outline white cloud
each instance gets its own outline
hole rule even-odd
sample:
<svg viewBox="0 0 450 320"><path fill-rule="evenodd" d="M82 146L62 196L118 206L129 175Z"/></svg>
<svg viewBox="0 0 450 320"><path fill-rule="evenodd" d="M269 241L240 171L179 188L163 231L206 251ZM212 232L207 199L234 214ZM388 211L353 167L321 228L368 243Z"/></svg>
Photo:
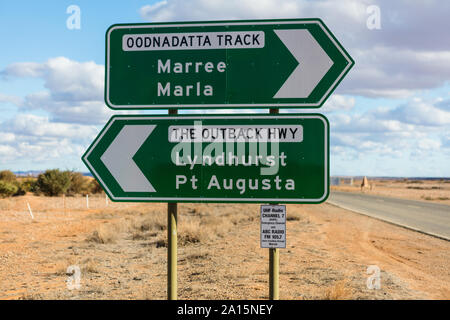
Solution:
<svg viewBox="0 0 450 320"><path fill-rule="evenodd" d="M90 125L68 124L69 123L52 122L46 117L39 116L28 114L19 114L13 118L3 122L0 125L3 131L0 134L0 164L6 165L11 168L16 162L25 160L32 163L41 162L45 163L51 160L55 160L62 165L69 158L79 159L86 148L98 133L98 128Z"/></svg>
<svg viewBox="0 0 450 320"><path fill-rule="evenodd" d="M42 91L29 94L25 98L22 104L20 105L22 109L37 110L44 110L50 113L54 121L60 121L65 122L91 124L103 123L114 113L100 100L81 100L77 101L61 99L62 100L55 99L49 91Z"/></svg>
<svg viewBox="0 0 450 320"><path fill-rule="evenodd" d="M22 99L20 97L9 95L7 95L0 93L0 103L10 103L15 105L19 105L22 103Z"/></svg>
<svg viewBox="0 0 450 320"><path fill-rule="evenodd" d="M29 77L40 78L44 80L44 85L47 90L28 94L24 99L17 97L8 97L8 101L13 103L25 110L43 110L48 112L54 117L53 120L64 122L94 124L104 123L112 113L103 102L104 76L104 67L93 62L77 62L64 57L56 57L42 63L21 62L12 64L6 67L1 73L6 80L12 77Z"/></svg>
<svg viewBox="0 0 450 320"><path fill-rule="evenodd" d="M2 157L4 159L13 155L14 155L15 151L16 150L12 147L8 145L4 145L0 144L0 154Z"/></svg>
<svg viewBox="0 0 450 320"><path fill-rule="evenodd" d="M344 114L340 113L331 113L328 117L330 121L331 133L331 154L341 161L348 159L355 161L370 161L384 159L405 159L409 162L416 161L424 161L424 159L442 158L445 154L450 155L450 141L449 137L450 127L450 111L444 111L434 106L444 100L436 98L433 102L418 98L414 98L394 108L379 108L359 113ZM411 166L405 162L404 166ZM418 175L419 170L413 174Z"/></svg>
<svg viewBox="0 0 450 320"><path fill-rule="evenodd" d="M0 131L0 143L9 143L14 141L15 139L15 135L9 132Z"/></svg>
<svg viewBox="0 0 450 320"><path fill-rule="evenodd" d="M411 96L419 90L434 88L444 85L450 78L450 50L444 51L425 51L405 49L401 49L393 47L375 47L370 49L358 50L353 50L352 55L356 62L355 67L348 75L349 79L343 82L342 91L349 94L356 94L374 97L381 96L391 98L403 98Z"/></svg>
<svg viewBox="0 0 450 320"><path fill-rule="evenodd" d="M165 7L169 3L165 0L153 4L151 5L146 5L140 8L139 12L142 18L143 17L150 16L156 12L160 9Z"/></svg>
<svg viewBox="0 0 450 320"><path fill-rule="evenodd" d="M285 18L322 18L343 45L355 59L355 65L337 89L339 93L354 94L372 97L401 98L410 97L418 90L434 88L444 85L450 78L450 33L446 32L450 27L447 16L450 11L450 1L417 1L399 0L395 1L347 0L340 1L330 0L315 1L301 0L218 0L214 1L202 0L165 0L150 6L141 7L140 14L144 20L153 22L169 21L250 19ZM369 30L365 24L369 16L366 10L368 6L374 4L380 6L381 20L381 30Z"/></svg>
<svg viewBox="0 0 450 320"><path fill-rule="evenodd" d="M433 150L438 150L440 149L442 145L441 141L436 140L428 138L424 138L426 139L420 139L417 144L417 146L421 149L426 151Z"/></svg>
<svg viewBox="0 0 450 320"><path fill-rule="evenodd" d="M217 0L213 1L203 0L193 0L189 1L177 0L165 0L152 5L147 5L141 8L140 12L141 16L144 20L155 22L168 21L199 20L247 19L282 18L314 17L323 16L319 13L329 13L333 10L336 16L345 17L352 20L358 20L362 19L362 15L365 11L366 6L361 1L341 0L338 5L333 1L322 1L314 3L309 1L287 0Z"/></svg>
<svg viewBox="0 0 450 320"><path fill-rule="evenodd" d="M387 118L394 118L406 123L421 125L426 126L450 126L450 110L448 111L440 109L431 103L418 98L414 98L408 103L402 105L393 110L383 113L379 113L383 116Z"/></svg>
<svg viewBox="0 0 450 320"><path fill-rule="evenodd" d="M395 119L388 119L380 117L374 112L365 112L367 113L347 115L339 114L330 114L328 117L331 123L331 129L343 132L373 133L378 132L384 133L391 132L409 132L414 130L415 126Z"/></svg>
<svg viewBox="0 0 450 320"><path fill-rule="evenodd" d="M104 66L98 65L94 62L79 62L71 60L65 57L55 57L43 63L20 62L10 65L5 68L2 73L5 78L14 77L30 77L41 78L45 80L45 87L50 90L52 97L56 100L87 101L98 100L103 100Z"/></svg>
<svg viewBox="0 0 450 320"><path fill-rule="evenodd" d="M332 96L327 99L322 108L320 108L320 112L345 111L348 111L352 109L355 105L355 98L353 97L335 94L332 95Z"/></svg>
<svg viewBox="0 0 450 320"><path fill-rule="evenodd" d="M292 18L322 18L331 29L345 44L355 48L372 48L375 44L379 46L407 49L434 50L440 51L449 49L450 43L450 34L444 31L448 29L448 12L450 12L450 2L434 0L399 0L395 1L389 0L323 0L319 1L299 0L217 0L213 1L205 0L165 0L141 8L140 13L144 20L153 22L170 21L247 19ZM368 30L366 22L370 15L366 9L371 5L378 5L381 13L381 30Z"/></svg>
<svg viewBox="0 0 450 320"><path fill-rule="evenodd" d="M95 126L91 126L75 124L52 122L51 123L47 117L38 116L30 114L18 114L12 119L2 123L2 128L7 129L9 133L14 133L15 135L33 137L46 137L68 138L76 140L81 140L92 139L98 131Z"/></svg>
<svg viewBox="0 0 450 320"><path fill-rule="evenodd" d="M450 99L445 99L439 98L435 105L436 107L445 111L450 111Z"/></svg>
<svg viewBox="0 0 450 320"><path fill-rule="evenodd" d="M43 76L44 72L43 64L42 66L41 64L34 62L24 62L20 63L15 63L9 66L4 70L0 73L4 78L15 77L39 77Z"/></svg>

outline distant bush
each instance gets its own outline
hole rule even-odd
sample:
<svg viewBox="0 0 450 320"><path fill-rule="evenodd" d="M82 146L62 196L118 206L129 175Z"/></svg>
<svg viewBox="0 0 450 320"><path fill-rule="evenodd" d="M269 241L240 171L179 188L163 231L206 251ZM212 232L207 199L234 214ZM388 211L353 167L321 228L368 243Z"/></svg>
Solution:
<svg viewBox="0 0 450 320"><path fill-rule="evenodd" d="M89 186L89 182L87 178L80 173L78 172L69 172L70 174L70 185L67 191L68 195L81 194L86 194L90 193Z"/></svg>
<svg viewBox="0 0 450 320"><path fill-rule="evenodd" d="M15 194L13 195L16 196L21 196L26 194L26 191L24 190L19 182L16 182L15 186L17 187L17 190Z"/></svg>
<svg viewBox="0 0 450 320"><path fill-rule="evenodd" d="M8 197L12 196L16 194L19 188L18 187L16 184L12 183L2 180L0 180L0 197Z"/></svg>
<svg viewBox="0 0 450 320"><path fill-rule="evenodd" d="M0 171L0 180L5 182L14 183L16 181L16 177L14 173L9 170L2 170L4 171Z"/></svg>
<svg viewBox="0 0 450 320"><path fill-rule="evenodd" d="M53 169L51 170L47 170L43 173L38 176L37 181L37 192L49 196L58 196L67 192L71 184L71 171L61 171L57 169Z"/></svg>
<svg viewBox="0 0 450 320"><path fill-rule="evenodd" d="M36 178L30 177L22 178L18 178L9 170L0 171L0 180L1 184L0 193L0 197L17 196L26 194L28 192L32 192L38 195L43 194L47 196L58 196L64 194L70 195L81 194L94 194L103 192L102 188L96 180L83 176L83 174L79 172L69 171L61 171L58 169L53 169L51 170L47 170Z"/></svg>
<svg viewBox="0 0 450 320"><path fill-rule="evenodd" d="M35 192L37 189L37 179L33 178L26 178L19 181L19 188L23 190L25 192Z"/></svg>
<svg viewBox="0 0 450 320"><path fill-rule="evenodd" d="M17 179L14 173L9 170L2 170L4 171L0 171L0 180L2 183L2 190L1 192L3 196L16 196L23 195L27 192L30 187L31 189L31 185L24 185L24 180L20 179ZM12 190L15 190L13 194L10 193L14 191Z"/></svg>
<svg viewBox="0 0 450 320"><path fill-rule="evenodd" d="M98 184L97 180L93 179L90 183L89 185L89 189L92 194L96 194L104 192L103 191L103 190L99 183Z"/></svg>
<svg viewBox="0 0 450 320"><path fill-rule="evenodd" d="M67 192L69 195L80 194L97 194L103 192L102 188L96 180L83 176L83 174L78 172L71 172L71 183L69 188Z"/></svg>

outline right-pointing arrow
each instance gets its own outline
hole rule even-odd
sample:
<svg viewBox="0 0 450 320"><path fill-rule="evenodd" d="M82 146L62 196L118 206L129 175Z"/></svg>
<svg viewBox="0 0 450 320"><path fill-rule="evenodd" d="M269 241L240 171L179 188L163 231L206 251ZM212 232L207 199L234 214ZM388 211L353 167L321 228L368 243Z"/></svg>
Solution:
<svg viewBox="0 0 450 320"><path fill-rule="evenodd" d="M140 148L157 125L125 125L101 157L101 160L125 192L156 192L156 191L138 167L132 158Z"/></svg>
<svg viewBox="0 0 450 320"><path fill-rule="evenodd" d="M334 63L327 54L317 42L308 30L303 30L292 29L288 30L273 30L284 44L299 63L299 64L294 70L275 95L274 98L307 98Z"/></svg>

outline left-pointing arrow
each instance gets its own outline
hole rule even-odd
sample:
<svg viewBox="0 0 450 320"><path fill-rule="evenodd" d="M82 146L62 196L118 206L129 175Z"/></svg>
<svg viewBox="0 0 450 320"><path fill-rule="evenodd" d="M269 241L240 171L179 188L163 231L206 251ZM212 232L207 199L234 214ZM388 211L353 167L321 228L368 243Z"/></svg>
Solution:
<svg viewBox="0 0 450 320"><path fill-rule="evenodd" d="M157 125L125 125L114 140L101 157L101 160L105 165L117 182L125 192L157 192L141 171L134 161L133 157L147 139Z"/></svg>

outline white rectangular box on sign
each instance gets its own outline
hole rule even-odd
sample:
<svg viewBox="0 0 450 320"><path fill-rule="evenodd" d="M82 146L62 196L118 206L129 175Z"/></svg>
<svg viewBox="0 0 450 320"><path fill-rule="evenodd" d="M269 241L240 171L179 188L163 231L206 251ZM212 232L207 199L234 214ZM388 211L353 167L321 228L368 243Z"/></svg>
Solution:
<svg viewBox="0 0 450 320"><path fill-rule="evenodd" d="M261 248L286 248L286 205L261 205L261 226L260 237Z"/></svg>

